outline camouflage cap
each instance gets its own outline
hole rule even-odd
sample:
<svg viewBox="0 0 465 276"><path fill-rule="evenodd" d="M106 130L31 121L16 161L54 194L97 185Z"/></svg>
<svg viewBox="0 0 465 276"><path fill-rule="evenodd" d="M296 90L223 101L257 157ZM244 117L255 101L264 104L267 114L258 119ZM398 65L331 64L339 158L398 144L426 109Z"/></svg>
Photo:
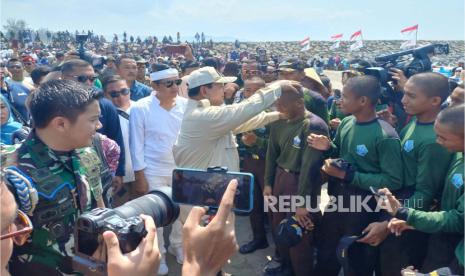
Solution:
<svg viewBox="0 0 465 276"><path fill-rule="evenodd" d="M308 67L305 62L297 58L288 58L280 63L277 70L279 71L283 71L292 72L297 70L298 71L302 71L306 68Z"/></svg>

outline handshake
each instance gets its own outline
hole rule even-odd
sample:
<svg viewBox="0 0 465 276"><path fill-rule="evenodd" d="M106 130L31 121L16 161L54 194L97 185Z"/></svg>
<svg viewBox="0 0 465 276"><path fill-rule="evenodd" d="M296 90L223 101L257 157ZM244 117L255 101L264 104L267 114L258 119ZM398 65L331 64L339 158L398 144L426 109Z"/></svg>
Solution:
<svg viewBox="0 0 465 276"><path fill-rule="evenodd" d="M161 257L158 244L156 225L152 216L142 215L121 220L118 215L133 216L128 210L137 209L135 204L129 208L117 210L96 209L92 211L90 215L83 215L87 219L78 220L76 239L81 239L85 234L79 234L79 230L102 229L101 225L92 222L102 222L109 231L104 231L102 235L104 243L89 257L79 251L86 251L85 247L93 242L76 241L77 254L74 261L75 269L88 275L92 274L91 265L93 261L106 259L106 271L108 276L133 275L144 276L153 275L158 269ZM207 209L199 207L194 207L188 216L183 228L184 263L182 269L184 275L216 275L227 261L238 249L234 228L234 215L232 211L234 199L238 184L236 180L231 180L222 198L217 214L208 225L202 226L202 218L206 215ZM154 218L162 226L168 224L170 219L162 218L157 213ZM121 239L121 237L132 237L126 233L139 233L131 236L138 238L139 243L135 245L134 238ZM178 214L171 214L167 216L175 220ZM102 219L102 212L112 212ZM102 270L98 273L94 270L94 275L103 275ZM139 210L144 209L139 206L144 204L138 204ZM155 196L151 199L144 199L155 201ZM158 201L157 204L165 204ZM141 227L142 223L145 227Z"/></svg>

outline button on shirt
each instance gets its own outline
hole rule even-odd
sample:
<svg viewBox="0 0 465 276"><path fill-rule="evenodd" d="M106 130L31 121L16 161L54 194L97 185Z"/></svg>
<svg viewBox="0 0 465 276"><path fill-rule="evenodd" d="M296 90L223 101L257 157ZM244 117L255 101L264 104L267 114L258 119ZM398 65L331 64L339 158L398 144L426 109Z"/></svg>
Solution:
<svg viewBox="0 0 465 276"><path fill-rule="evenodd" d="M187 103L187 99L180 97L176 97L175 106L169 111L161 107L158 99L153 92L149 97L144 98L138 101L131 107L130 124L130 144L133 167L134 171L144 170L145 177L162 176L172 176L172 170L176 167L174 160L172 149L178 135Z"/></svg>
<svg viewBox="0 0 465 276"><path fill-rule="evenodd" d="M279 112L271 112L267 113L263 111L274 103L281 96L281 89L279 85L272 85L256 92L254 95L238 104L218 106L210 106L210 102L207 100L198 101L190 99L188 103L177 142L173 149L175 159L178 167L204 169L215 166L223 166L228 167L229 171L239 171L239 159L235 135L236 134L256 129L279 119Z"/></svg>
<svg viewBox="0 0 465 276"><path fill-rule="evenodd" d="M130 99L134 101L138 101L138 100L148 96L151 94L152 90L153 89L148 86L135 80L130 88L131 93L130 95Z"/></svg>

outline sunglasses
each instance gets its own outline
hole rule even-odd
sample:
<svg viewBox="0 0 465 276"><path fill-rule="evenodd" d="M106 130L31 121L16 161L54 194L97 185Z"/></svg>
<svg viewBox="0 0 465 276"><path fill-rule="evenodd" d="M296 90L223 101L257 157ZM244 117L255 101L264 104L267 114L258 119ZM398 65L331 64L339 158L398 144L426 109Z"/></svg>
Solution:
<svg viewBox="0 0 465 276"><path fill-rule="evenodd" d="M30 234L33 230L33 226L31 221L27 215L23 212L20 210L18 210L18 214L14 222L9 226L8 233L4 234L0 236L0 240L9 239L7 238L12 238L14 243L19 246L22 246L26 242L30 235Z"/></svg>
<svg viewBox="0 0 465 276"><path fill-rule="evenodd" d="M15 69L22 69L22 66L18 65L10 65L12 66L8 66L8 68Z"/></svg>
<svg viewBox="0 0 465 276"><path fill-rule="evenodd" d="M162 84L167 88L169 88L172 87L175 83L178 87L182 82L182 80L180 79L176 79L178 80L170 80L162 82Z"/></svg>
<svg viewBox="0 0 465 276"><path fill-rule="evenodd" d="M79 76L71 76L74 78L79 82L82 83L86 83L89 79L92 83L93 82L98 78L95 76L90 76L83 75Z"/></svg>
<svg viewBox="0 0 465 276"><path fill-rule="evenodd" d="M117 98L121 95L128 95L130 93L130 89L128 88L124 88L119 91L110 91L109 94L112 98Z"/></svg>

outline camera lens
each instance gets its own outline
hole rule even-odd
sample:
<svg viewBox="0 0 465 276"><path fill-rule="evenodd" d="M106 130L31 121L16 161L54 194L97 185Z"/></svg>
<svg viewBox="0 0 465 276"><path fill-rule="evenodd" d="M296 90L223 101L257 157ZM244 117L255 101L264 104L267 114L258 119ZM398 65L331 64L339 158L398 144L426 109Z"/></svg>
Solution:
<svg viewBox="0 0 465 276"><path fill-rule="evenodd" d="M154 219L157 228L166 226L174 222L178 218L180 210L178 204L174 203L171 198L171 187L160 187L148 194L128 202L121 206L114 209L114 211L123 218L128 218L142 214L150 216Z"/></svg>

